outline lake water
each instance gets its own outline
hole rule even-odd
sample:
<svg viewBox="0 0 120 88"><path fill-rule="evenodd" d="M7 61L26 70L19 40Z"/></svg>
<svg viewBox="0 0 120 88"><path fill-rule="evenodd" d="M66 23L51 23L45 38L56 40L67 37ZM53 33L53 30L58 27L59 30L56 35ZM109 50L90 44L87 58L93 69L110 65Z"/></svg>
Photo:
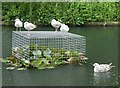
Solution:
<svg viewBox="0 0 120 88"><path fill-rule="evenodd" d="M6 70L6 65L3 64L2 67L2 85L5 86L117 86L118 84L118 28L116 27L105 27L107 28L101 27L70 27L70 32L73 33L81 35L86 36L86 56L89 58L88 63L81 66L77 65L70 64L68 65L60 66L54 69L50 70L49 69L43 70L32 69L28 69L25 71L17 71L16 69L11 71L12 70ZM11 40L12 36L11 34L14 29L15 31L15 28L13 27L3 27L2 36L2 57L5 57L11 55ZM96 73L96 75L93 71L93 67L92 64L96 62L101 63L108 63L112 62L115 67L116 68L111 69L111 71L104 73ZM55 30L51 27L40 27L35 30L37 30L41 31L46 30Z"/></svg>

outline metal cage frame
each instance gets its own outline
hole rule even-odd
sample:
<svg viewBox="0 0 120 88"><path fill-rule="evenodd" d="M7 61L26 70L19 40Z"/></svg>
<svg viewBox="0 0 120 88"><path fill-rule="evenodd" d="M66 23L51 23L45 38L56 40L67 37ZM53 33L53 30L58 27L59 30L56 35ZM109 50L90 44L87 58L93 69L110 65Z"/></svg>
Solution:
<svg viewBox="0 0 120 88"><path fill-rule="evenodd" d="M13 31L12 34L12 50L13 48L14 50L17 47L22 49L22 51L16 52L18 53L12 51L12 55L16 55L15 54L19 56L16 56L21 59L22 58L30 59L30 53L29 53L31 49L29 48L28 50L27 46L28 48L31 44L35 44L39 46L47 46L49 48L58 48L66 50L75 51L81 52L81 53L85 54L86 44L86 40L85 36L83 36L71 33L58 32L50 31Z"/></svg>

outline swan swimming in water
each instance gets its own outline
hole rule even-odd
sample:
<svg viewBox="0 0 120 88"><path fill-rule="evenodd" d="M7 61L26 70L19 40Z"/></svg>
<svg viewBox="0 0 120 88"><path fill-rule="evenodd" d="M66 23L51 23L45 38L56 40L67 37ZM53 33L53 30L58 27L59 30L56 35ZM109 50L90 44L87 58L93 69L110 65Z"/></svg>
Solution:
<svg viewBox="0 0 120 88"><path fill-rule="evenodd" d="M112 63L108 64L101 64L95 63L93 64L94 68L94 72L105 72L109 71L112 67L116 67L111 65L113 64Z"/></svg>
<svg viewBox="0 0 120 88"><path fill-rule="evenodd" d="M15 24L16 30L17 32L19 27L20 29L21 32L21 27L23 27L23 23L24 22L20 21L21 20L17 18L16 20L15 18Z"/></svg>
<svg viewBox="0 0 120 88"><path fill-rule="evenodd" d="M60 22L55 20L54 18L51 22L51 25L55 28L55 32L57 32L59 27L61 26L61 23Z"/></svg>

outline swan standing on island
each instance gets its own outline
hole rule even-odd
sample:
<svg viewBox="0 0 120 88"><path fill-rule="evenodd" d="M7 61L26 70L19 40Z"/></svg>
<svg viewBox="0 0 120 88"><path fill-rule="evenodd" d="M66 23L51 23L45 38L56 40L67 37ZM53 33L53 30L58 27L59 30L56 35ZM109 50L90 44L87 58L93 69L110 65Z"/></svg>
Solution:
<svg viewBox="0 0 120 88"><path fill-rule="evenodd" d="M15 24L16 30L17 32L19 27L20 29L21 32L21 27L23 27L23 23L24 22L20 21L21 20L17 18L16 20L15 18Z"/></svg>
<svg viewBox="0 0 120 88"><path fill-rule="evenodd" d="M95 63L93 64L94 68L94 72L105 72L109 71L112 67L116 67L111 65L113 64L112 63L108 64L101 64Z"/></svg>
<svg viewBox="0 0 120 88"><path fill-rule="evenodd" d="M55 32L57 32L58 28L62 25L61 24L60 22L55 20L54 18L51 22L51 25L55 28Z"/></svg>

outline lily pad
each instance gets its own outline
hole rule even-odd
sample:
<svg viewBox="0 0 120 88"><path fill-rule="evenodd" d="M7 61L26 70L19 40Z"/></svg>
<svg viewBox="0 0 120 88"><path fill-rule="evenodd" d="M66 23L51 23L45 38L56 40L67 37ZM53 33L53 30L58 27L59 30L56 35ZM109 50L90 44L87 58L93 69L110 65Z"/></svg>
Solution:
<svg viewBox="0 0 120 88"><path fill-rule="evenodd" d="M17 67L23 65L19 63L15 63L13 64L12 65L12 66Z"/></svg>
<svg viewBox="0 0 120 88"><path fill-rule="evenodd" d="M38 69L45 69L45 67L38 67Z"/></svg>
<svg viewBox="0 0 120 88"><path fill-rule="evenodd" d="M52 59L51 55L44 55L47 59L52 60Z"/></svg>
<svg viewBox="0 0 120 88"><path fill-rule="evenodd" d="M33 50L33 54L34 56L41 55L43 53L39 50L35 50L34 52Z"/></svg>
<svg viewBox="0 0 120 88"><path fill-rule="evenodd" d="M25 60L25 63L30 64L30 61L29 60Z"/></svg>
<svg viewBox="0 0 120 88"><path fill-rule="evenodd" d="M14 67L8 67L5 69L10 70L12 70L16 68Z"/></svg>
<svg viewBox="0 0 120 88"><path fill-rule="evenodd" d="M46 68L51 69L56 68L52 66L47 66Z"/></svg>
<svg viewBox="0 0 120 88"><path fill-rule="evenodd" d="M13 64L11 63L6 63L7 66L11 66Z"/></svg>
<svg viewBox="0 0 120 88"><path fill-rule="evenodd" d="M53 52L48 48L43 52L44 56L49 55Z"/></svg>
<svg viewBox="0 0 120 88"><path fill-rule="evenodd" d="M70 57L71 53L70 51L66 51L65 53L68 57L69 55Z"/></svg>
<svg viewBox="0 0 120 88"><path fill-rule="evenodd" d="M62 55L59 53L52 53L52 57L56 59L60 58Z"/></svg>
<svg viewBox="0 0 120 88"><path fill-rule="evenodd" d="M50 65L49 61L50 60L42 59L45 65Z"/></svg>
<svg viewBox="0 0 120 88"><path fill-rule="evenodd" d="M17 68L17 70L22 71L22 70L26 70L28 68Z"/></svg>
<svg viewBox="0 0 120 88"><path fill-rule="evenodd" d="M5 62L9 62L10 61L2 58L0 58L0 62L7 63Z"/></svg>
<svg viewBox="0 0 120 88"><path fill-rule="evenodd" d="M39 65L42 65L43 61L42 59L38 59L33 61L32 60L31 65L34 67L39 67Z"/></svg>

